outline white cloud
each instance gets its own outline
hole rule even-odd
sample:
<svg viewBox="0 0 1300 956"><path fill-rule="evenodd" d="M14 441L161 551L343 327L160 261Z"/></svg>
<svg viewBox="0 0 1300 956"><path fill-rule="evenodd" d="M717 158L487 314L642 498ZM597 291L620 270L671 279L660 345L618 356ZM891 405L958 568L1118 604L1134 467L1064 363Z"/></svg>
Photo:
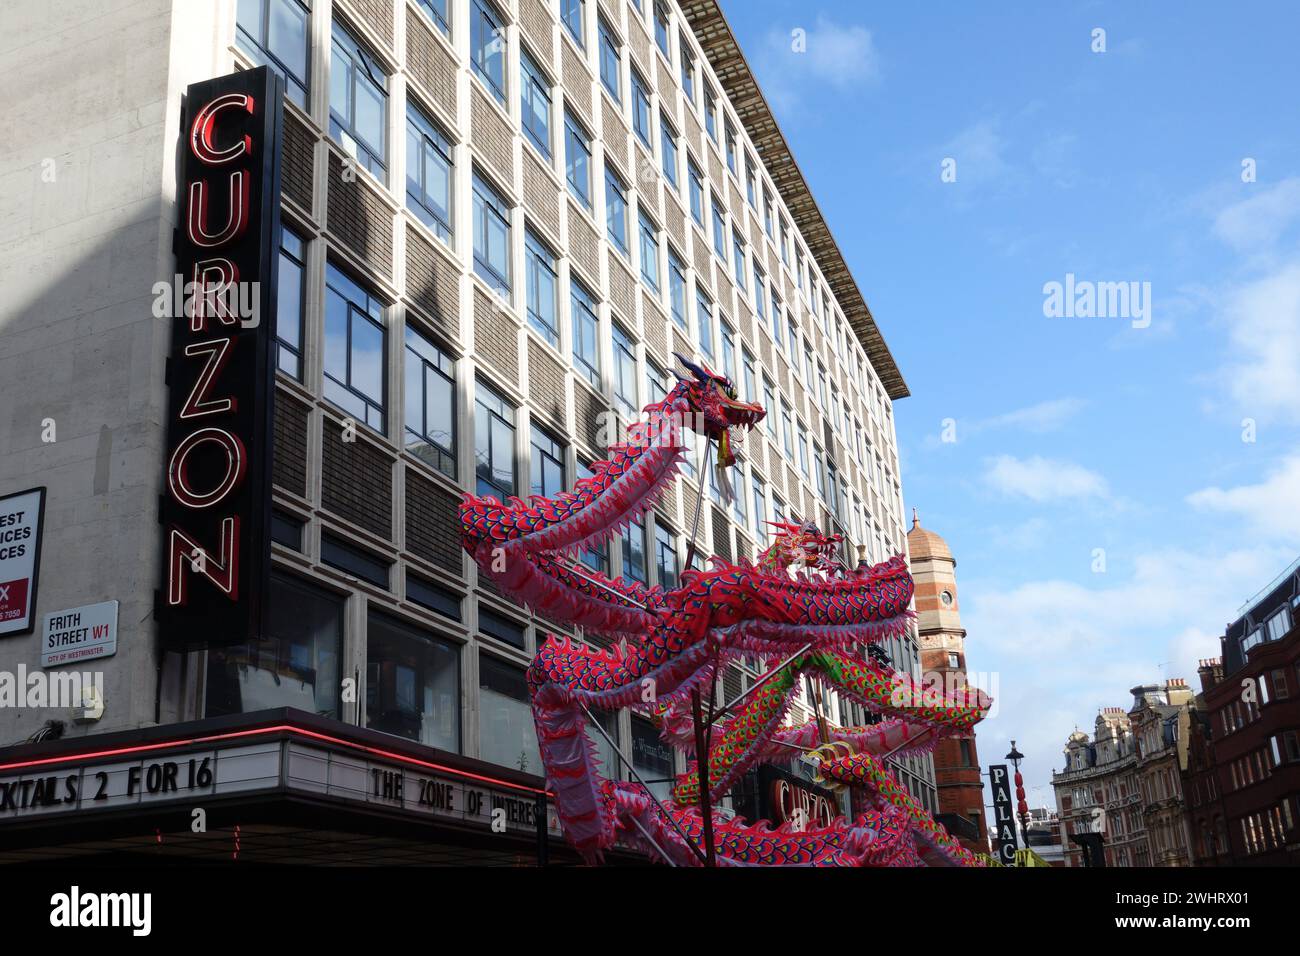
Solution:
<svg viewBox="0 0 1300 956"><path fill-rule="evenodd" d="M1075 398L1065 398L1045 401L984 420L971 427L973 431L997 427L1010 427L1038 433L1052 431L1062 426L1064 422L1079 412L1086 404L1083 400Z"/></svg>
<svg viewBox="0 0 1300 956"><path fill-rule="evenodd" d="M1187 502L1195 508L1235 515L1244 521L1246 530L1267 540L1288 543L1293 546L1300 546L1300 455L1293 455L1286 458L1259 483L1224 489L1216 486L1199 490L1187 496Z"/></svg>
<svg viewBox="0 0 1300 956"><path fill-rule="evenodd" d="M1008 496L1025 498L1040 503L1063 499L1105 498L1108 494L1107 484L1104 478L1095 472L1074 463L1046 459L1038 456L1022 459L1003 454L989 461L983 478L987 485Z"/></svg>
<svg viewBox="0 0 1300 956"><path fill-rule="evenodd" d="M1229 327L1229 362L1219 375L1242 415L1261 420L1278 419L1300 424L1300 262L1293 262L1268 275L1240 286L1227 295L1222 317Z"/></svg>
<svg viewBox="0 0 1300 956"><path fill-rule="evenodd" d="M997 673L998 710L977 729L982 760L997 763L1011 737L1026 756L1026 788L1050 784L1050 772L1062 766L1061 752L1067 736L1076 726L1090 734L1100 707L1131 705L1131 687L1178 676L1198 690L1197 660L1219 655L1219 635L1241 605L1295 555L1284 548L1260 547L1220 553L1170 548L1137 555L1129 575L1113 571L1098 575L1089 587L1062 580L1037 580L1008 588L995 579L962 581L963 624L967 631L968 666L972 671ZM1051 801L1049 786L1035 802Z"/></svg>
<svg viewBox="0 0 1300 956"><path fill-rule="evenodd" d="M941 147L941 155L945 158L951 157L956 160L956 182L979 185L1003 179L1010 168L1004 157L1005 142L993 120L983 119L964 129Z"/></svg>
<svg viewBox="0 0 1300 956"><path fill-rule="evenodd" d="M797 107L805 95L824 94L826 86L842 93L860 91L864 85L875 83L880 79L881 63L871 30L856 24L839 24L819 14L812 26L797 24L787 27L772 27L757 50L756 69L760 73L765 94L775 107L785 112Z"/></svg>
<svg viewBox="0 0 1300 956"><path fill-rule="evenodd" d="M1228 206L1217 215L1213 229L1218 237L1240 251L1251 252L1271 247L1300 215L1300 178L1291 177L1271 186L1257 186L1258 194Z"/></svg>

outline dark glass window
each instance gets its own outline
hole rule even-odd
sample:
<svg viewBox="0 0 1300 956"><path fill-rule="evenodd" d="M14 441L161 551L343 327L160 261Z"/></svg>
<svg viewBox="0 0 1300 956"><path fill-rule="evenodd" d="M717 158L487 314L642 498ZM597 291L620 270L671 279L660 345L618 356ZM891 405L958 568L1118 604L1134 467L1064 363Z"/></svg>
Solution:
<svg viewBox="0 0 1300 956"><path fill-rule="evenodd" d="M501 23L501 18L491 6L482 0L471 0L470 8L472 69L495 98L504 106L506 99L506 80L505 71L507 44L506 33Z"/></svg>
<svg viewBox="0 0 1300 956"><path fill-rule="evenodd" d="M456 621L462 620L461 603L462 599L460 595L440 585L423 579L408 572L406 578L406 594L409 601Z"/></svg>
<svg viewBox="0 0 1300 956"><path fill-rule="evenodd" d="M637 410L636 381L636 364L635 347L631 338L616 322L612 327L613 340L614 386L616 405L621 413L628 419L635 419Z"/></svg>
<svg viewBox="0 0 1300 956"><path fill-rule="evenodd" d="M667 527L657 523L655 535L655 556L659 585L669 590L677 587L679 579L679 567L676 546L676 537Z"/></svg>
<svg viewBox="0 0 1300 956"><path fill-rule="evenodd" d="M508 497L516 494L515 465L515 408L481 380L477 385L475 416L476 472L476 486L478 495L492 495L504 502Z"/></svg>
<svg viewBox="0 0 1300 956"><path fill-rule="evenodd" d="M609 559L609 549L607 543L589 545L579 553L579 559L589 567L607 576L610 572ZM592 478L594 474L589 465L579 460L578 465L578 479Z"/></svg>
<svg viewBox="0 0 1300 956"><path fill-rule="evenodd" d="M321 562L388 590L389 586L389 573L391 566L389 562L352 545L340 538L328 533L322 533L321 544Z"/></svg>
<svg viewBox="0 0 1300 956"><path fill-rule="evenodd" d="M532 494L542 496L553 496L566 488L565 467L565 446L548 431L534 424L531 429L530 450L530 490Z"/></svg>
<svg viewBox="0 0 1300 956"><path fill-rule="evenodd" d="M300 382L303 374L302 343L304 319L305 277L305 241L295 232L285 225L281 235L276 324L277 350L277 367Z"/></svg>
<svg viewBox="0 0 1300 956"><path fill-rule="evenodd" d="M557 262L555 255L528 229L525 233L526 301L527 313L530 325L552 345L558 347L560 343L559 334Z"/></svg>
<svg viewBox="0 0 1300 956"><path fill-rule="evenodd" d="M688 322L685 283L685 266L674 250L670 248L668 252L670 304L672 317L675 323L684 331L688 330Z"/></svg>
<svg viewBox="0 0 1300 956"><path fill-rule="evenodd" d="M239 0L237 10L237 45L258 65L268 65L285 79L287 97L304 110L308 109L307 92L309 84L309 7L298 0Z"/></svg>
<svg viewBox="0 0 1300 956"><path fill-rule="evenodd" d="M572 116L566 112L565 160L566 166L566 177L571 194L589 211L592 207L592 170L591 137L577 122Z"/></svg>
<svg viewBox="0 0 1300 956"><path fill-rule="evenodd" d="M663 400L672 387L671 378L657 364L647 358L646 365L647 396L649 403L657 403Z"/></svg>
<svg viewBox="0 0 1300 956"><path fill-rule="evenodd" d="M303 521L297 517L277 509L273 509L271 520L271 536L273 541L297 551L302 551L302 543Z"/></svg>
<svg viewBox="0 0 1300 956"><path fill-rule="evenodd" d="M602 19L598 22L599 42L599 58L600 76L603 84L615 101L621 103L620 46L611 30Z"/></svg>
<svg viewBox="0 0 1300 956"><path fill-rule="evenodd" d="M674 775L674 756L671 746L662 740L658 729L649 721L634 715L631 720L632 741L631 763L642 779L646 781L649 789L660 800L670 800L673 783L671 779Z"/></svg>
<svg viewBox="0 0 1300 956"><path fill-rule="evenodd" d="M735 333L727 324L724 316L721 325L721 329L723 353L723 368L727 377L733 384L737 381L736 366Z"/></svg>
<svg viewBox="0 0 1300 956"><path fill-rule="evenodd" d="M482 633L522 649L525 645L525 627L508 618L480 605L479 614L479 629Z"/></svg>
<svg viewBox="0 0 1300 956"><path fill-rule="evenodd" d="M561 17L562 21L579 48L585 49L585 21L584 12L585 0L561 0Z"/></svg>
<svg viewBox="0 0 1300 956"><path fill-rule="evenodd" d="M634 68L631 72L632 96L632 118L634 131L648 149L653 150L651 138L651 106L646 84Z"/></svg>
<svg viewBox="0 0 1300 956"><path fill-rule="evenodd" d="M405 333L405 445L408 451L454 480L456 476L456 408L455 361L451 356L408 323Z"/></svg>
<svg viewBox="0 0 1300 956"><path fill-rule="evenodd" d="M623 578L648 584L648 576L646 560L646 532L644 524L636 521L630 521L622 532Z"/></svg>
<svg viewBox="0 0 1300 956"><path fill-rule="evenodd" d="M593 386L600 388L599 324L594 297L577 280L571 280L571 307L573 327L574 364Z"/></svg>
<svg viewBox="0 0 1300 956"><path fill-rule="evenodd" d="M449 141L413 102L408 100L407 125L407 206L441 239L448 241L451 235L452 215L452 149Z"/></svg>
<svg viewBox="0 0 1300 956"><path fill-rule="evenodd" d="M537 744L535 728L524 669L501 661L487 654L479 653L479 723L480 727L479 756L485 761L540 775L543 771Z"/></svg>
<svg viewBox="0 0 1300 956"><path fill-rule="evenodd" d="M712 305L703 290L697 286L697 318L699 341L702 352L710 358L714 358L714 346L712 322Z"/></svg>
<svg viewBox="0 0 1300 956"><path fill-rule="evenodd" d="M642 279L658 300L660 293L660 274L658 228L642 211L639 215L639 249L641 273Z"/></svg>
<svg viewBox="0 0 1300 956"><path fill-rule="evenodd" d="M607 165L606 170L606 206L607 234L611 243L626 256L629 252L627 214L628 210L627 189L617 175Z"/></svg>
<svg viewBox="0 0 1300 956"><path fill-rule="evenodd" d="M417 5L427 14L442 33L446 36L450 37L450 29L448 4L449 0L417 0Z"/></svg>
<svg viewBox="0 0 1300 956"><path fill-rule="evenodd" d="M726 228L722 209L715 197L711 202L713 231L713 239L714 251L725 265L727 258L725 236Z"/></svg>
<svg viewBox="0 0 1300 956"><path fill-rule="evenodd" d="M678 190L678 160L677 135L668 124L666 120L661 117L661 148L662 168L667 182L674 190Z"/></svg>
<svg viewBox="0 0 1300 956"><path fill-rule="evenodd" d="M716 95L711 87L706 83L704 87L704 97L705 119L708 135L716 144L718 140L717 119L717 106Z"/></svg>
<svg viewBox="0 0 1300 956"><path fill-rule="evenodd" d="M443 750L456 752L460 750L459 652L455 646L386 615L371 613L367 622L366 727L410 739Z"/></svg>
<svg viewBox="0 0 1300 956"><path fill-rule="evenodd" d="M496 291L503 296L508 296L511 288L510 273L510 248L511 236L510 207L504 198L476 173L473 178L474 244L474 258L475 272Z"/></svg>
<svg viewBox="0 0 1300 956"><path fill-rule="evenodd" d="M335 20L333 27L333 58L330 83L330 133L357 162L382 181L386 181L386 115L388 100L387 77L379 63L365 51L348 30Z"/></svg>
<svg viewBox="0 0 1300 956"><path fill-rule="evenodd" d="M551 84L527 52L521 50L521 123L524 134L548 161L552 157L551 134L551 117L552 113Z"/></svg>
<svg viewBox="0 0 1300 956"><path fill-rule="evenodd" d="M327 268L324 371L324 397L348 413L381 433L385 431L386 397L386 336L381 303L347 275L330 263Z"/></svg>
<svg viewBox="0 0 1300 956"><path fill-rule="evenodd" d="M748 293L745 263L745 243L739 232L733 231L733 275L736 283L743 295Z"/></svg>
<svg viewBox="0 0 1300 956"><path fill-rule="evenodd" d="M667 9L662 3L656 2L654 12L656 43L666 59L671 62L671 57L668 26L669 16Z"/></svg>
<svg viewBox="0 0 1300 956"><path fill-rule="evenodd" d="M691 215L700 226L704 226L704 204L703 175L693 159L688 159L688 171Z"/></svg>
<svg viewBox="0 0 1300 956"><path fill-rule="evenodd" d="M205 714L209 717L283 707L293 707L333 719L341 719L341 661L344 599L285 575L272 574L266 639L208 651Z"/></svg>
<svg viewBox="0 0 1300 956"><path fill-rule="evenodd" d="M695 59L689 51L684 35L679 35L679 45L681 84L688 101L695 106Z"/></svg>

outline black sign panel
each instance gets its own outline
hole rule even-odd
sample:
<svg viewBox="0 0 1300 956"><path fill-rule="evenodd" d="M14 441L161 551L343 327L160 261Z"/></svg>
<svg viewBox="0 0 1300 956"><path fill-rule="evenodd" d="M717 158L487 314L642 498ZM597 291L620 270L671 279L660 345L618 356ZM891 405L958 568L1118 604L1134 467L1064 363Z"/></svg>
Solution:
<svg viewBox="0 0 1300 956"><path fill-rule="evenodd" d="M164 485L161 500L163 583L155 607L165 646L180 649L238 643L262 637L270 567L271 440L274 385L274 327L280 223L280 156L283 80L264 67L190 85L182 113L178 228L175 241L176 270L171 354L168 362L169 412Z"/></svg>
<svg viewBox="0 0 1300 956"><path fill-rule="evenodd" d="M1014 865L1017 846L1017 839L1013 814L1009 774L1006 765L990 765L989 770L993 800L997 853L998 860L1004 865L1009 866Z"/></svg>

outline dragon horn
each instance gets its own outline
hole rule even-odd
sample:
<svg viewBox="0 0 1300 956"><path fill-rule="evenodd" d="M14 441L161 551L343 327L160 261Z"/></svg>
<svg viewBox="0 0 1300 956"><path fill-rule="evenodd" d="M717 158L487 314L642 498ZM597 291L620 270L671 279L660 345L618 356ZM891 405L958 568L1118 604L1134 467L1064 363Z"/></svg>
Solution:
<svg viewBox="0 0 1300 956"><path fill-rule="evenodd" d="M705 381L712 377L712 374L705 369L685 357L680 353L675 352L674 355L681 364L695 375L698 380Z"/></svg>

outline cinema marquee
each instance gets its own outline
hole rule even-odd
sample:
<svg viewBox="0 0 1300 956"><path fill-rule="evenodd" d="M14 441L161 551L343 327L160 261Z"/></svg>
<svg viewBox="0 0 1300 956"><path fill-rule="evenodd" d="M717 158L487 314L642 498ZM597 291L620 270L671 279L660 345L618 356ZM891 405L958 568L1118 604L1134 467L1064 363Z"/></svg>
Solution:
<svg viewBox="0 0 1300 956"><path fill-rule="evenodd" d="M270 568L271 437L274 387L274 334L280 217L280 157L283 81L265 66L190 85L182 112L179 206L180 220L174 243L178 273L184 278L187 292L183 314L174 316L166 379L169 390L168 440L161 502L163 581L155 603L164 647L177 650L243 642L262 637ZM231 305L243 300L257 303L251 317Z"/></svg>

